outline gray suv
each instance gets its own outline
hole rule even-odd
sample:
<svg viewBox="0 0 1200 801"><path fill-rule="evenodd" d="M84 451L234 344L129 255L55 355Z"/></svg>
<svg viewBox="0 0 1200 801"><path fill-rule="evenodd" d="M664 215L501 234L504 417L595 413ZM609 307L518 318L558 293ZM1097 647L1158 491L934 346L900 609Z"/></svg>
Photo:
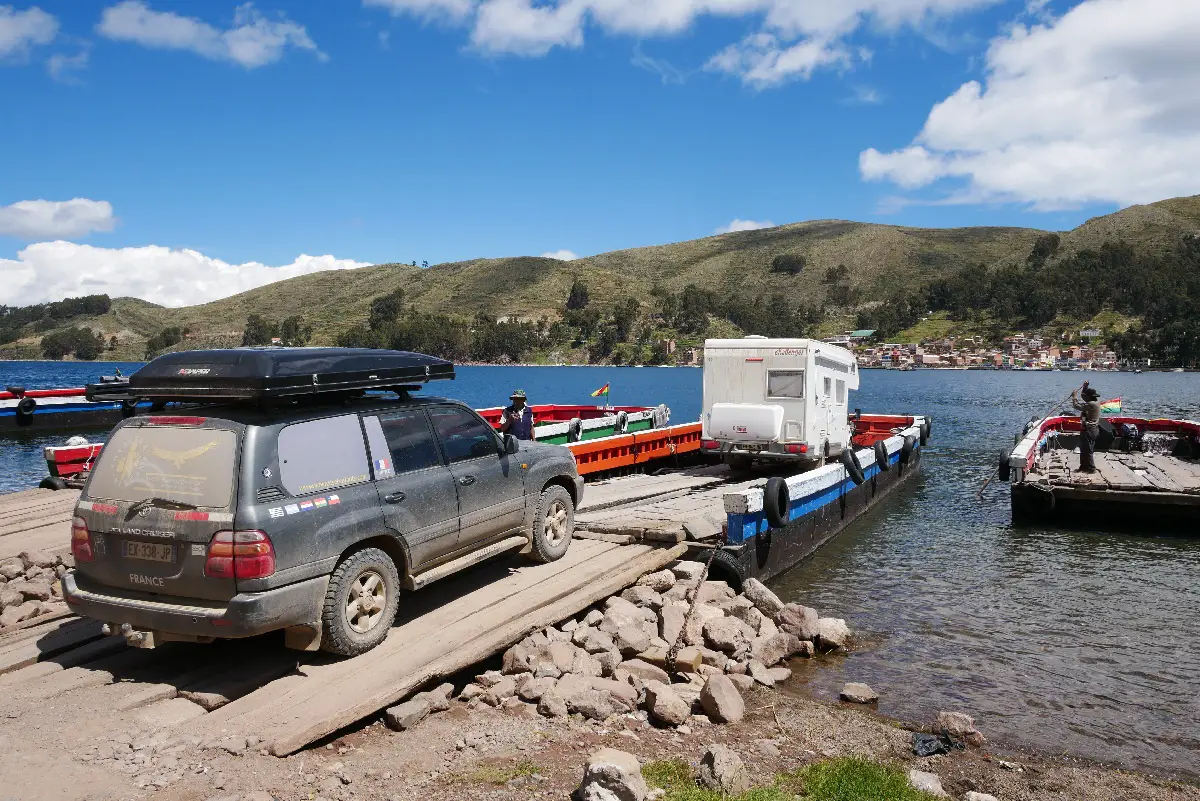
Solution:
<svg viewBox="0 0 1200 801"><path fill-rule="evenodd" d="M583 483L570 450L501 436L469 406L439 398L413 398L403 390L395 398L360 393L277 407L238 403L170 409L124 420L112 433L81 495L71 531L76 568L63 578L64 600L79 614L114 624L133 644L149 647L167 640L201 641L251 636L283 629L288 646L355 656L384 640L396 613L401 592L414 590L501 552L518 549L541 563L560 559L568 550Z"/></svg>

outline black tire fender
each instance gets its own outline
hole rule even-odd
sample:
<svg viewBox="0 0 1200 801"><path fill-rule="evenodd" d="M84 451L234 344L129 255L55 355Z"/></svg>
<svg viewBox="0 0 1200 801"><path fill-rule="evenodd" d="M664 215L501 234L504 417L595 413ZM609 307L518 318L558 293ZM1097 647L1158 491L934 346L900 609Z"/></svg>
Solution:
<svg viewBox="0 0 1200 801"><path fill-rule="evenodd" d="M582 436L582 420L579 418L572 418L568 424L568 441L572 443L581 441Z"/></svg>
<svg viewBox="0 0 1200 801"><path fill-rule="evenodd" d="M932 418L927 416L926 415L920 429L920 434L919 441L922 446L926 445L931 436L932 424Z"/></svg>
<svg viewBox="0 0 1200 801"><path fill-rule="evenodd" d="M37 404L35 399L27 397L21 398L16 407L16 417L18 425L26 425L31 424Z"/></svg>
<svg viewBox="0 0 1200 801"><path fill-rule="evenodd" d="M628 414L624 411L619 411L616 416L616 420L615 433L620 434L626 433L628 429Z"/></svg>
<svg viewBox="0 0 1200 801"><path fill-rule="evenodd" d="M1000 480L1005 482L1009 481L1011 474L1011 466L1009 461L1012 451L1011 449L1002 449L999 455L998 472L998 476Z"/></svg>
<svg viewBox="0 0 1200 801"><path fill-rule="evenodd" d="M874 446L874 450L876 462L880 470L885 472L889 470L891 466L886 445L883 441L877 441Z"/></svg>
<svg viewBox="0 0 1200 801"><path fill-rule="evenodd" d="M769 479L764 488L764 500L763 505L765 515L772 528L780 528L786 526L790 521L790 493L787 483L783 478L777 476Z"/></svg>
<svg viewBox="0 0 1200 801"><path fill-rule="evenodd" d="M57 491L67 489L68 485L64 478L51 476L42 479L39 485L40 488L53 490Z"/></svg>
<svg viewBox="0 0 1200 801"><path fill-rule="evenodd" d="M900 463L906 465L910 463L914 455L918 439L910 435L904 438L904 443L900 452Z"/></svg>
<svg viewBox="0 0 1200 801"><path fill-rule="evenodd" d="M850 478L855 485L861 485L865 480L865 476L861 464L858 459L857 454L853 446L843 449L840 458L841 463L847 472Z"/></svg>

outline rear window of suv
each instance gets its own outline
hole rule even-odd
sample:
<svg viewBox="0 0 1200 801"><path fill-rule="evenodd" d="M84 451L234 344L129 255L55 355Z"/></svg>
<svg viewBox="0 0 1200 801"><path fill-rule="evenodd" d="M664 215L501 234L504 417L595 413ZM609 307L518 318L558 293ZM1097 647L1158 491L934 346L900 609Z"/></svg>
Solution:
<svg viewBox="0 0 1200 801"><path fill-rule="evenodd" d="M131 426L117 430L108 440L88 486L88 497L133 502L153 498L211 508L226 508L230 505L235 471L237 433L228 429L158 426Z"/></svg>
<svg viewBox="0 0 1200 801"><path fill-rule="evenodd" d="M367 459L362 428L357 415L351 414L287 425L278 434L278 446L281 480L286 490L294 496L324 491L367 481L369 477Z"/></svg>

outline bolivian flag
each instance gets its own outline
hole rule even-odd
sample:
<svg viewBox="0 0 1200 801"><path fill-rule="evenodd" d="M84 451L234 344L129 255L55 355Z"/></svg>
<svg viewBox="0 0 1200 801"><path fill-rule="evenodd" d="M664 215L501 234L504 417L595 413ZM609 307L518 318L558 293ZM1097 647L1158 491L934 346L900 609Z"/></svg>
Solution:
<svg viewBox="0 0 1200 801"><path fill-rule="evenodd" d="M607 397L609 394L610 385L607 382L606 384L592 393L591 392L591 397L600 397L602 396Z"/></svg>
<svg viewBox="0 0 1200 801"><path fill-rule="evenodd" d="M1118 413L1122 411L1122 401L1120 397L1104 401L1103 401L1100 406L1101 411L1105 413Z"/></svg>

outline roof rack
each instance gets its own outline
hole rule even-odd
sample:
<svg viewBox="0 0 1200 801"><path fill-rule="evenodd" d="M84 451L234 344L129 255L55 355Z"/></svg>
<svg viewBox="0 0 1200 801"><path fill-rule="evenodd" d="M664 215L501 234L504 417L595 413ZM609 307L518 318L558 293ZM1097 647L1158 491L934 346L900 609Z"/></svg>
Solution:
<svg viewBox="0 0 1200 801"><path fill-rule="evenodd" d="M431 380L455 379L454 363L424 354L387 350L342 348L288 348L268 347L185 351L161 355L122 381L87 385L85 395L91 401L146 400L164 402L297 400L333 394L356 395L370 390L406 393Z"/></svg>

